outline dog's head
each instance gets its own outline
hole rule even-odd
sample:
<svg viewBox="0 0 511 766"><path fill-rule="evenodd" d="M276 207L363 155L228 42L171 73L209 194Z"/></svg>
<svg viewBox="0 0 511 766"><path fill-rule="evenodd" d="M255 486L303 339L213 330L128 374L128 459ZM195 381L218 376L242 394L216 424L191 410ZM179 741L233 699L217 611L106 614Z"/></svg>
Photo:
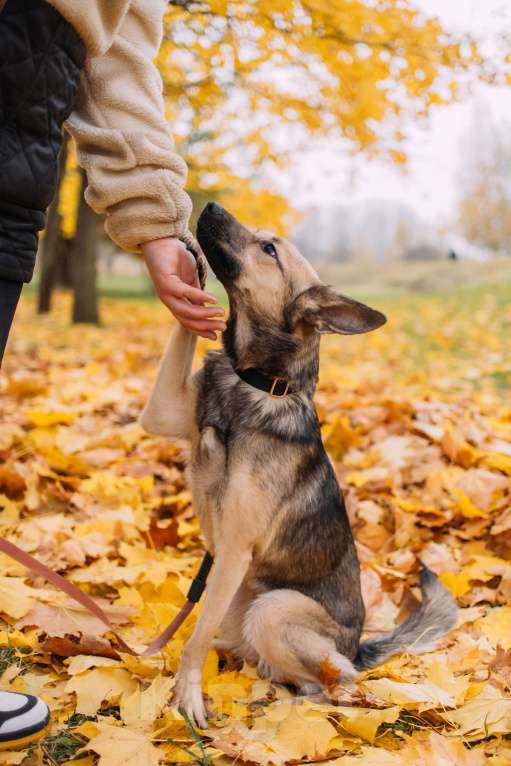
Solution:
<svg viewBox="0 0 511 766"><path fill-rule="evenodd" d="M323 284L310 264L289 241L264 230L252 231L242 225L222 207L215 203L208 203L199 217L197 229L198 240L213 271L228 293L231 311L224 339L227 350L236 363L258 365L265 346L269 352L280 353L299 348L303 340L315 334L330 333L349 334L364 333L380 327L387 320L383 314L359 302L341 295L332 288Z"/></svg>

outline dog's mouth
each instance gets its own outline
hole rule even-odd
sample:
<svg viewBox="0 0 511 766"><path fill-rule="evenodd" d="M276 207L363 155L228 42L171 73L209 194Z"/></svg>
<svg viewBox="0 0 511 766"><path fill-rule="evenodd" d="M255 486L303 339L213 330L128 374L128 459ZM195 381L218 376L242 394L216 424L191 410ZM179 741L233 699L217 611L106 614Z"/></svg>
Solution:
<svg viewBox="0 0 511 766"><path fill-rule="evenodd" d="M239 256L250 239L250 233L237 220L222 207L214 202L210 202L204 208L198 220L197 227L197 239L213 271L219 280L225 285L233 282L241 272L241 260Z"/></svg>

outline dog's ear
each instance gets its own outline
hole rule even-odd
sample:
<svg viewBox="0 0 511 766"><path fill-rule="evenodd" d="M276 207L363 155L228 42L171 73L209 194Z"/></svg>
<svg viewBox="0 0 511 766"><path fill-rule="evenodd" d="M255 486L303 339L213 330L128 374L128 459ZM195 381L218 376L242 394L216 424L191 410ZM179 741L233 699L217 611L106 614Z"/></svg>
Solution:
<svg viewBox="0 0 511 766"><path fill-rule="evenodd" d="M383 325L386 321L385 315L355 300L339 294L331 288L325 285L319 285L308 289L295 300L292 312L294 327L301 322L319 333L357 334L372 331Z"/></svg>

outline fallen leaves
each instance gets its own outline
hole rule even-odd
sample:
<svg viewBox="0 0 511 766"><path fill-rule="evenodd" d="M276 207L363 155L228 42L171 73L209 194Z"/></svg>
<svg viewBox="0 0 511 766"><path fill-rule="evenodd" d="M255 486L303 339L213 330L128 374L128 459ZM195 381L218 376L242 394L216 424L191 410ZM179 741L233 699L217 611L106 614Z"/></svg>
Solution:
<svg viewBox="0 0 511 766"><path fill-rule="evenodd" d="M158 676L142 692L139 685L130 695L123 694L120 707L120 715L125 724L136 729L146 730L148 733L152 732L154 722L168 704L174 684L174 678Z"/></svg>
<svg viewBox="0 0 511 766"><path fill-rule="evenodd" d="M382 678L363 682L364 689L390 704L399 704L402 708L422 711L440 707L453 707L455 703L452 695L439 686L430 682L423 682L403 683L387 678Z"/></svg>
<svg viewBox="0 0 511 766"><path fill-rule="evenodd" d="M416 657L404 653L362 675L356 687L346 688L327 662L322 669L335 704L298 698L293 690L258 677L254 667L219 663L217 652L209 651L204 677L211 728L199 738L169 703L181 652L198 615L193 614L159 656L138 658L120 654L107 628L76 604L2 555L0 585L0 687L41 693L52 709L54 737L75 735L81 752L66 761L84 766L156 766L160 764L244 762L277 766L305 761L350 766L502 766L511 763L506 737L511 729L511 412L505 392L491 384L509 350L509 336L503 329L511 314L481 295L477 317L458 302L455 310L432 298L390 305L391 326L377 335L349 339L325 338L317 400L325 440L343 488L359 551L369 636L390 630L417 606L419 560L423 560L455 595L461 608L459 626L435 652ZM0 533L64 575L100 602L129 644L141 648L173 618L182 605L203 549L184 472L186 445L146 436L136 423L168 331L166 313L153 305L108 303L104 328L69 328L58 316L33 323L30 300L22 311L0 385L4 415L0 428ZM25 753L7 753L5 763L22 764ZM476 355L480 378L465 374ZM493 328L491 352L480 341ZM437 326L450 329L437 338ZM76 726L78 716L92 717Z"/></svg>
<svg viewBox="0 0 511 766"><path fill-rule="evenodd" d="M108 627L98 618L76 602L69 600L57 606L39 603L17 623L17 627L36 626L52 637L63 637L67 635L89 635L102 636L108 631ZM113 624L120 624L128 622L134 610L130 607L108 606L98 602L103 607L106 614Z"/></svg>
<svg viewBox="0 0 511 766"><path fill-rule="evenodd" d="M398 720L401 708L398 706L393 706L383 709L348 708L343 706L341 712L342 716L340 722L342 729L356 736L369 743L374 743L379 728L382 724L389 723L394 723Z"/></svg>
<svg viewBox="0 0 511 766"><path fill-rule="evenodd" d="M426 737L414 740L407 738L406 743L398 752L390 752L377 748L363 747L361 757L347 757L333 761L329 761L330 766L486 766L487 761L483 753L475 750L468 751L460 740L455 741L431 731Z"/></svg>
<svg viewBox="0 0 511 766"><path fill-rule="evenodd" d="M125 727L123 728L103 723L97 726L99 733L88 742L87 749L99 753L99 766L148 766L158 766L161 762L163 755L152 743L149 737L139 732Z"/></svg>
<svg viewBox="0 0 511 766"><path fill-rule="evenodd" d="M26 585L23 578L13 577L6 577L0 576L0 611L9 616L15 618L20 618L26 615L31 609L37 596L37 590Z"/></svg>
<svg viewBox="0 0 511 766"><path fill-rule="evenodd" d="M500 648L504 650L511 649L511 606L505 606L501 607L497 607L488 612L484 617L477 621L476 625L480 628L494 649Z"/></svg>
<svg viewBox="0 0 511 766"><path fill-rule="evenodd" d="M317 710L306 705L295 705L286 701L272 708L267 709L263 715L255 719L251 730L244 724L235 723L222 728L219 734L214 737L212 743L214 747L232 757L267 765L281 766L286 762L305 759L322 760L329 753L333 746L333 741L337 734L335 726Z"/></svg>
<svg viewBox="0 0 511 766"><path fill-rule="evenodd" d="M474 699L470 700L458 709L443 714L444 718L457 727L457 734L472 739L479 739L500 734L508 734L511 729L511 698L504 696L498 689L491 685L487 685Z"/></svg>
<svg viewBox="0 0 511 766"><path fill-rule="evenodd" d="M85 715L94 715L100 707L102 702L107 701L111 703L117 703L126 696L132 695L137 689L138 685L129 672L121 667L100 667L85 671L69 679L65 687L67 693L72 692L76 693L76 712Z"/></svg>

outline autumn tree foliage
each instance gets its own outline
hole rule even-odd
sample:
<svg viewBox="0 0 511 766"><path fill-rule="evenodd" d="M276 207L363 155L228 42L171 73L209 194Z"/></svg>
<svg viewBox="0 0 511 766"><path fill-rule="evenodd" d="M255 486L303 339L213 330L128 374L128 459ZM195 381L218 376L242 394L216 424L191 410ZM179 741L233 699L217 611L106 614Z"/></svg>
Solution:
<svg viewBox="0 0 511 766"><path fill-rule="evenodd" d="M497 252L510 254L511 250L511 179L509 170L511 161L511 142L509 138L509 125L495 125L480 108L475 114L470 134L465 139L461 160L460 187L462 191L459 209L459 224L462 232L468 241Z"/></svg>
<svg viewBox="0 0 511 766"><path fill-rule="evenodd" d="M236 214L249 215L254 224L286 225L286 216L261 181L272 167L281 168L313 138L344 137L355 151L384 152L397 162L405 161L400 147L405 121L427 115L432 105L446 103L457 94L460 77L474 67L484 75L474 41L449 37L438 20L425 15L403 0L339 0L333 3L326 0L241 2L218 0L184 2L176 0L168 5L165 39L157 61L164 80L168 112L180 150L190 166L190 189L217 192Z"/></svg>
<svg viewBox="0 0 511 766"><path fill-rule="evenodd" d="M172 0L166 14L164 40L156 61L163 78L167 113L179 148L190 169L188 189L199 205L206 196L220 199L235 214L255 225L271 226L283 233L294 218L290 203L276 192L268 180L291 161L300 162L300 150L312 141L342 136L353 150L367 152L368 157L383 151L398 163L406 160L400 146L408 120L427 115L433 105L445 103L457 96L458 89L467 71L483 77L496 76L486 71L473 39L450 37L437 19L425 15L406 0L302 0L292 3L287 0L238 0ZM65 236L73 236L78 206L76 187L68 176L76 172L70 161L61 196Z"/></svg>

